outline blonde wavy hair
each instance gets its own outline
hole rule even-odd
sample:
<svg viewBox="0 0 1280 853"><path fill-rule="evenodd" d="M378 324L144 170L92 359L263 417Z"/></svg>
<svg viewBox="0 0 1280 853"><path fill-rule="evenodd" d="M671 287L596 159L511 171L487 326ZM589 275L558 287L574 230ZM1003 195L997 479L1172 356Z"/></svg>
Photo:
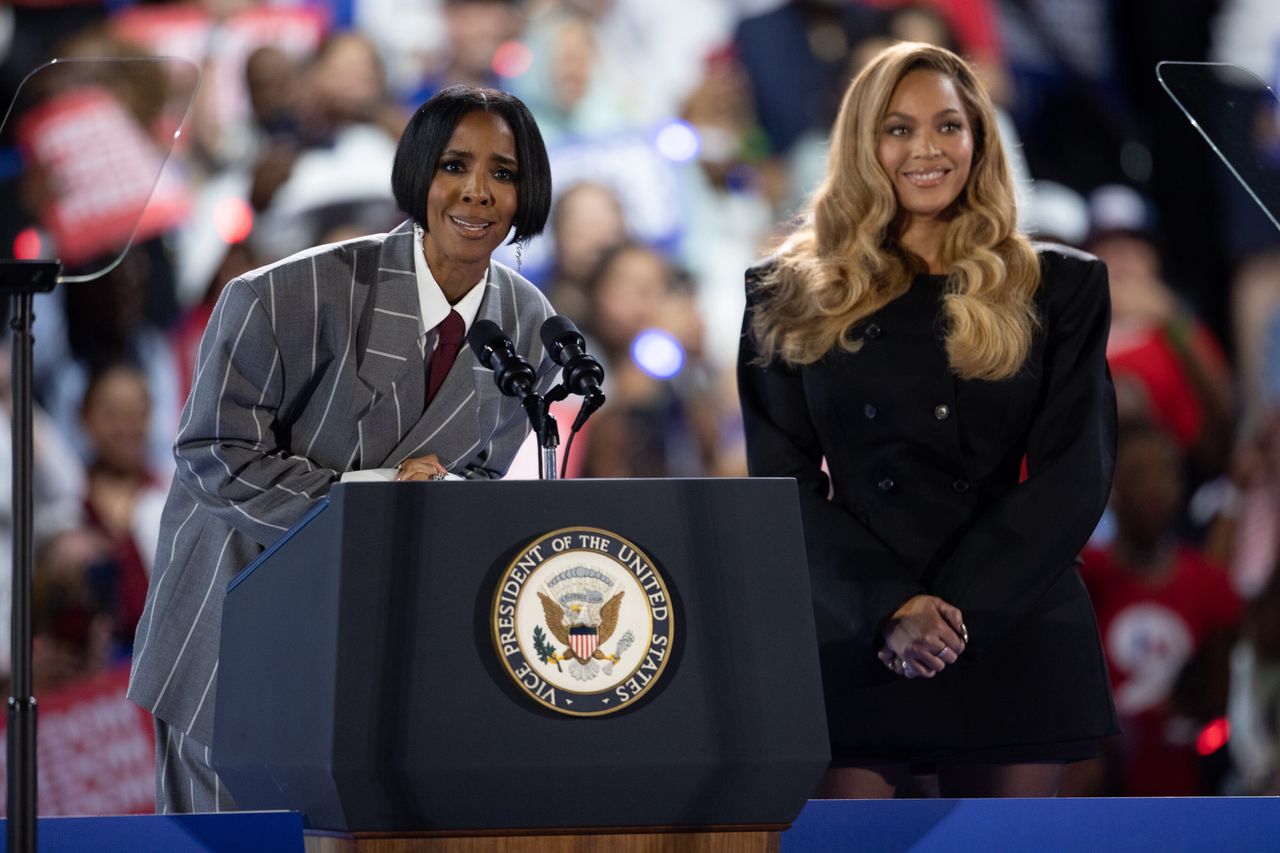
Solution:
<svg viewBox="0 0 1280 853"><path fill-rule="evenodd" d="M827 176L813 196L799 228L780 246L771 270L759 281L759 301L750 325L764 363L776 358L794 366L814 363L834 348L856 352L863 342L852 333L856 324L908 290L914 275L928 271L924 261L898 244L902 224L893 185L878 158L878 135L895 87L911 70L937 71L953 80L971 124L975 148L968 182L951 208L940 260L949 273L944 292L945 342L952 372L964 379L1002 380L1017 374L1028 354L1040 320L1033 299L1040 282L1039 260L1027 239L1017 232L1013 178L998 134L993 103L967 63L949 50L922 43L900 43L884 49L856 76L845 95L833 129Z"/></svg>

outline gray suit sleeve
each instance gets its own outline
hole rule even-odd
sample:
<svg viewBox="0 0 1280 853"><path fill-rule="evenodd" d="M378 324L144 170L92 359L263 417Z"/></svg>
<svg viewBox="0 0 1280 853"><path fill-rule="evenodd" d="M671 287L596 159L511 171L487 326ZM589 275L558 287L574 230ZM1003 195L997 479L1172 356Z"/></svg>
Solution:
<svg viewBox="0 0 1280 853"><path fill-rule="evenodd" d="M237 279L225 288L202 341L196 376L184 410L175 447L178 481L209 512L266 547L308 511L326 492L339 473L295 455L280 443L280 415L284 385L280 355L268 312L251 286Z"/></svg>

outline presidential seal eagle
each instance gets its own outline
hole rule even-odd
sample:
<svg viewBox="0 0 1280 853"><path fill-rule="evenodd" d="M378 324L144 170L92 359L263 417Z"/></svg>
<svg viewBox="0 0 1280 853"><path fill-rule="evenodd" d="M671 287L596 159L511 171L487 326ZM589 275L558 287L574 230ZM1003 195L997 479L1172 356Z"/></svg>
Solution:
<svg viewBox="0 0 1280 853"><path fill-rule="evenodd" d="M624 591L619 591L601 605L591 601L576 601L563 605L543 592L538 591L548 628L554 637L567 647L566 652L549 655L547 662L566 662L569 666L569 672L580 680L587 680L594 677L602 665L606 674L611 674L613 664L620 660L618 655L605 653L600 646L612 636L617 627Z"/></svg>

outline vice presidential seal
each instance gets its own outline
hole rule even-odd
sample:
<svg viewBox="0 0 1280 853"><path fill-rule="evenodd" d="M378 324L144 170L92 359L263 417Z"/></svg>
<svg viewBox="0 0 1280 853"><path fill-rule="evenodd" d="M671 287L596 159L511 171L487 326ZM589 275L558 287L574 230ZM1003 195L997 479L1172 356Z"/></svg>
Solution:
<svg viewBox="0 0 1280 853"><path fill-rule="evenodd" d="M650 558L630 541L609 531L587 527L570 527L545 534L523 549L502 574L493 602L492 619L494 643L505 669L523 691L536 701L563 714L582 716L605 715L630 706L658 682L672 651L674 616L667 586Z"/></svg>

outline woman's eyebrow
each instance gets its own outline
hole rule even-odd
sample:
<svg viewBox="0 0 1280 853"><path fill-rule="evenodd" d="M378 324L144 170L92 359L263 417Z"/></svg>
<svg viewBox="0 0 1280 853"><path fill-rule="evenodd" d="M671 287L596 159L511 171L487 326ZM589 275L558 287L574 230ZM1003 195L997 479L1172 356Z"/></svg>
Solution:
<svg viewBox="0 0 1280 853"><path fill-rule="evenodd" d="M915 120L915 117L911 115L894 111L896 112L890 112L885 115L885 119L895 118L903 120ZM933 118L937 118L951 114L962 115L961 109L953 108L947 108L935 114Z"/></svg>

